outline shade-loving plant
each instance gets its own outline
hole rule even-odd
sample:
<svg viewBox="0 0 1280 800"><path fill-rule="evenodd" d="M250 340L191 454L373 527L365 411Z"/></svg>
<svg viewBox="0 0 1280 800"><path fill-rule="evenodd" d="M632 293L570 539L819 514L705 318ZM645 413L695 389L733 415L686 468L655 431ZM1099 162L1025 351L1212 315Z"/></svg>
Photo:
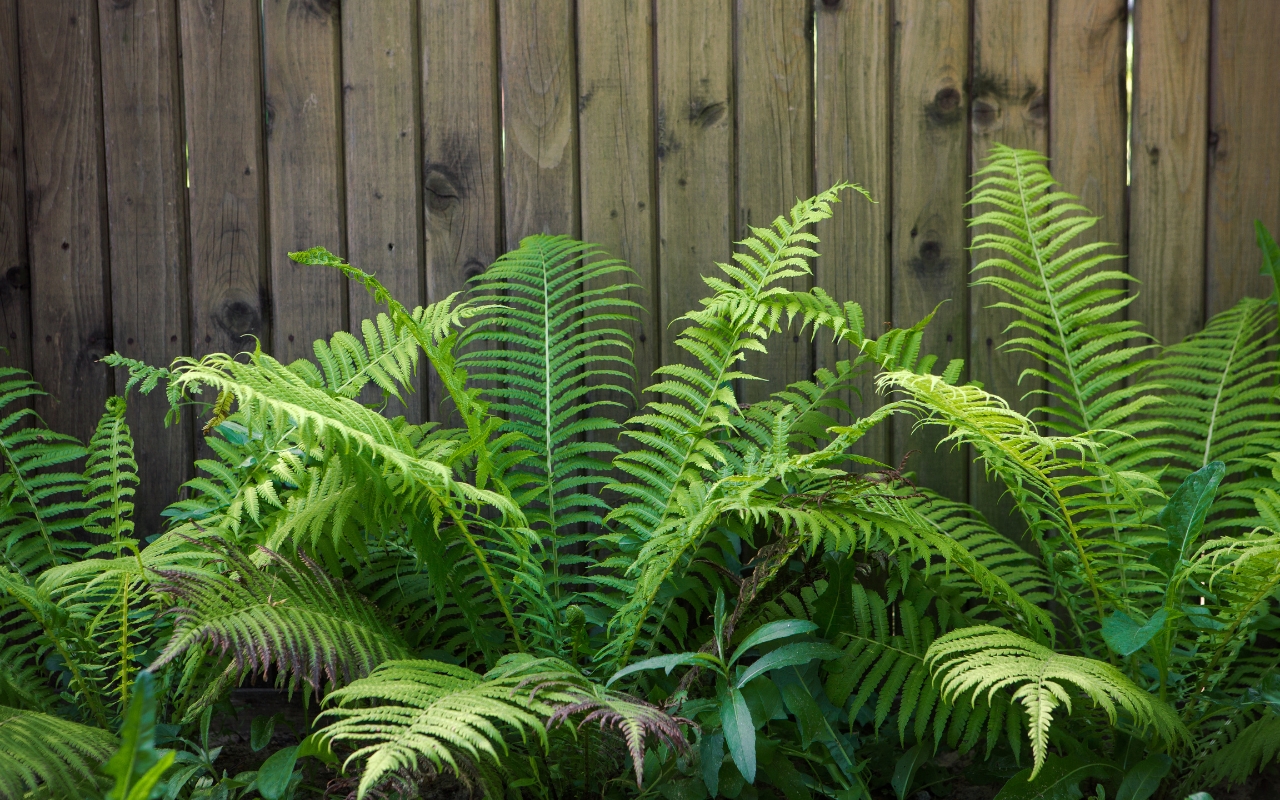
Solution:
<svg viewBox="0 0 1280 800"><path fill-rule="evenodd" d="M1036 357L1037 422L919 350L925 321L872 338L857 303L788 287L818 258L811 229L852 186L840 184L754 230L672 334L686 356L637 392L626 323L638 308L622 298L627 267L566 236L531 236L478 277L469 296L407 309L373 277L321 248L291 255L298 263L339 270L386 309L373 320L314 345L314 358L284 364L259 348L154 367L112 355L133 391L165 390L175 415L202 408L211 452L151 542L138 540L131 522L135 474L123 399L114 399L88 447L46 429L23 403L39 389L18 371L2 372L0 575L0 796L103 791L151 772L120 765L153 744L107 732L139 730L153 698L175 756L152 787L169 797L304 796L321 761L348 775L356 796L410 796L441 770L492 796L899 797L957 780L1002 785L1001 797L1070 796L1080 788L1138 800L1239 780L1275 760L1280 743L1272 602L1280 579L1280 428L1275 303L1246 299L1182 343L1164 349L1125 315L1133 285L1104 244L1073 244L1096 220L1054 184L1041 155L996 146L974 187L974 246L996 254L974 270L1016 316L1005 345ZM967 447L1007 489L1026 531L1006 538L967 505L916 486L896 468L855 454L858 439L897 414L943 429L943 446ZM298 692L323 710L305 741L271 754L256 773L220 774L209 731L215 705L250 678ZM748 406L735 394L774 335L789 327L846 343L853 357ZM424 356L448 397L439 424L388 417L386 399L406 394ZM848 408L841 399L868 370L885 400ZM636 406L623 425L607 409Z"/></svg>

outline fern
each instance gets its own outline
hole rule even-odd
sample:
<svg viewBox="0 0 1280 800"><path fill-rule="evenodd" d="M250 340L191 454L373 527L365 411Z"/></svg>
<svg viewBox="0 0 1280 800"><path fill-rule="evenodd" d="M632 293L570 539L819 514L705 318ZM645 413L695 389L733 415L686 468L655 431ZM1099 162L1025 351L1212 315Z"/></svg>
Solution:
<svg viewBox="0 0 1280 800"><path fill-rule="evenodd" d="M85 531L107 537L114 543L131 538L134 530L132 498L138 485L137 467L131 434L125 419L126 401L121 397L112 397L107 401L105 414L101 418L89 443L89 453L84 472L86 504L89 510L83 524Z"/></svg>
<svg viewBox="0 0 1280 800"><path fill-rule="evenodd" d="M501 429L523 434L520 446L530 451L517 469L528 477L509 474L509 481L522 487L516 497L534 530L549 539L546 549L548 589L560 600L564 584L577 581L571 572L589 561L572 551L589 539L577 531L584 525L598 525L608 508L595 489L608 482L609 461L619 449L598 439L621 426L601 413L604 407L622 405L608 394L629 395L628 383L634 371L631 337L618 325L634 319L629 312L639 306L616 295L635 285L622 283L602 288L588 288L591 282L631 272L620 260L600 260L593 246L561 236L536 235L524 239L518 249L505 254L473 281L474 302L498 309L474 321L460 340L460 346L473 342L477 346L459 358L458 365L467 371L469 381L487 381L492 410L507 417Z"/></svg>
<svg viewBox="0 0 1280 800"><path fill-rule="evenodd" d="M953 702L970 695L974 703L984 692L989 699L1002 690L1013 688L1012 699L1022 704L1026 712L1033 759L1032 779L1041 770L1047 753L1049 732L1055 710L1063 706L1071 712L1071 695L1067 687L1072 685L1104 710L1113 726L1118 723L1120 710L1137 730L1148 730L1166 743L1174 746L1190 738L1183 724L1170 707L1138 687L1113 666L1094 659L1061 654L1018 635L989 626L974 626L953 631L938 638L926 651L925 662L933 672L943 697Z"/></svg>
<svg viewBox="0 0 1280 800"><path fill-rule="evenodd" d="M368 674L378 663L409 655L399 636L360 598L329 576L314 562L300 554L301 567L264 548L260 549L269 559L270 569L257 568L233 547L223 551L230 573L156 570L163 580L154 590L175 598L175 631L168 644L149 669L158 670L193 648L206 646L221 656L231 655L228 670L241 675L260 671L265 678L272 665L279 668L277 680L292 690L302 684L317 693L324 685L341 685Z"/></svg>
<svg viewBox="0 0 1280 800"><path fill-rule="evenodd" d="M458 759L499 761L499 750L506 751L503 727L523 737L532 732L545 747L547 734L543 722L560 705L574 702L579 697L565 688L579 680L576 671L557 661L515 658L480 676L467 669L433 661L394 661L383 664L369 676L331 693L326 699L327 709L320 718L326 723L317 735L328 744L350 744L356 748L345 764L364 763L357 796L363 798L376 787L401 772L416 772L428 765L438 770L447 766L459 775L465 767Z"/></svg>
<svg viewBox="0 0 1280 800"><path fill-rule="evenodd" d="M690 323L674 342L697 363L665 365L656 371L663 379L646 390L663 398L647 404L645 412L630 420L624 434L640 447L615 457L614 465L632 480L612 485L626 500L606 518L646 544L674 518L681 519L690 507L679 498L696 503L700 470L712 471L727 459L713 434L724 430L739 407L731 385L752 377L737 367L748 351L763 351L762 340L779 328L782 311L762 303L771 296L786 293L785 280L810 273L805 259L816 257L809 245L817 240L805 228L831 216L831 206L848 184L840 184L810 199L796 203L788 216L775 219L772 228L752 228L752 236L741 243L747 251L733 254L734 264L719 265L727 278L703 277L715 295L683 318ZM625 662L640 635L660 587L681 561L677 552L615 615L609 627L616 633L615 658Z"/></svg>
<svg viewBox="0 0 1280 800"><path fill-rule="evenodd" d="M1098 222L1069 193L1056 191L1043 154L994 144L985 166L976 172L970 205L989 207L969 221L970 226L985 228L973 237L973 247L998 253L974 266L974 273L984 272L974 283L997 289L1010 299L993 304L1018 315L1009 328L1018 334L1001 346L1045 361L1045 367L1026 370L1023 375L1043 379L1048 388L1031 390L1046 402L1035 411L1044 414L1048 428L1065 435L1099 435L1103 444L1117 444L1116 438L1105 434L1156 400L1123 383L1145 367L1144 357L1153 347L1151 336L1141 331L1139 322L1114 318L1134 300L1124 289L1133 279L1124 272L1106 267L1120 255L1104 252L1109 245L1101 242L1068 247L1069 243ZM1150 451L1123 448L1147 458Z"/></svg>
<svg viewBox="0 0 1280 800"><path fill-rule="evenodd" d="M0 455L3 459L4 472L0 476L0 556L9 567L22 574L30 576L49 566L69 561L75 553L88 547L74 538L83 521L83 481L79 473L66 471L69 465L85 456L86 451L73 437L48 430L30 408L19 405L43 393L24 371L6 368L0 370L0 410L4 415L0 422Z"/></svg>
<svg viewBox="0 0 1280 800"><path fill-rule="evenodd" d="M41 791L52 797L83 797L94 789L99 780L97 768L116 749L115 737L105 731L65 720L48 714L0 706L0 797L16 800Z"/></svg>

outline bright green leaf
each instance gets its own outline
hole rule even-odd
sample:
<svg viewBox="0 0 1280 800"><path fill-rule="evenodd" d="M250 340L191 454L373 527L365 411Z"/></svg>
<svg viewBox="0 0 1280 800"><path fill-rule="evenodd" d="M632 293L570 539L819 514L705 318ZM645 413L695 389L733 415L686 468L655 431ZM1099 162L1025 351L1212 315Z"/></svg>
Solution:
<svg viewBox="0 0 1280 800"><path fill-rule="evenodd" d="M1161 607L1150 619L1141 625L1122 612L1115 612L1104 620L1101 627L1103 638L1112 650L1124 656L1128 656L1144 647L1163 627L1168 617L1168 611Z"/></svg>
<svg viewBox="0 0 1280 800"><path fill-rule="evenodd" d="M756 771L756 753L755 730L746 701L739 689L731 687L723 697L721 708L721 720L725 742L736 766L749 785L754 783Z"/></svg>

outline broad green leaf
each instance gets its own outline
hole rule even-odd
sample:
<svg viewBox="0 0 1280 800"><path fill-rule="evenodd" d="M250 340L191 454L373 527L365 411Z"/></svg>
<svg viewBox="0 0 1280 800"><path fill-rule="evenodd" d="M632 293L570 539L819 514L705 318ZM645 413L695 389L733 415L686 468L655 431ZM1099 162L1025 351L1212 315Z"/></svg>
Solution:
<svg viewBox="0 0 1280 800"><path fill-rule="evenodd" d="M807 620L785 619L768 623L757 629L744 639L734 652L728 662L730 667L752 647L770 641L811 632L817 629L818 625Z"/></svg>
<svg viewBox="0 0 1280 800"><path fill-rule="evenodd" d="M1125 776L1117 792L1116 800L1148 800L1156 791L1162 779L1169 773L1172 766L1172 760L1167 754L1154 754L1135 765Z"/></svg>
<svg viewBox="0 0 1280 800"><path fill-rule="evenodd" d="M250 745L253 752L260 751L269 744L274 732L274 727L280 717L279 713L268 716L261 715L254 717L251 723Z"/></svg>
<svg viewBox="0 0 1280 800"><path fill-rule="evenodd" d="M748 783L753 784L755 780L756 768L756 753L755 730L746 701L739 689L731 686L723 696L720 713L725 742L737 768Z"/></svg>
<svg viewBox="0 0 1280 800"><path fill-rule="evenodd" d="M894 790L898 800L905 800L916 773L922 765L932 757L932 749L921 744L917 744L901 756L896 763L891 781L891 785Z"/></svg>
<svg viewBox="0 0 1280 800"><path fill-rule="evenodd" d="M298 755L298 746L290 746L282 749L272 754L259 768L256 781L257 790L265 800L281 800L285 793L291 780Z"/></svg>
<svg viewBox="0 0 1280 800"><path fill-rule="evenodd" d="M724 736L721 732L703 735L699 740L699 758L702 777L707 790L711 797L719 796L719 774L724 758Z"/></svg>
<svg viewBox="0 0 1280 800"><path fill-rule="evenodd" d="M636 672L655 669L663 669L668 676L675 667L685 665L698 665L719 670L720 661L711 655L703 653L686 652L653 657L630 665L616 672L606 683L606 687L610 686L615 682L625 676Z"/></svg>
<svg viewBox="0 0 1280 800"><path fill-rule="evenodd" d="M768 653L746 668L734 684L740 688L755 677L767 671L784 667L804 664L814 659L829 660L841 657L844 651L825 643L803 642L784 646Z"/></svg>
<svg viewBox="0 0 1280 800"><path fill-rule="evenodd" d="M1194 543L1214 498L1215 492L1225 473L1225 464L1220 461L1214 461L1188 476L1175 492L1157 518L1157 522L1168 534L1170 547L1177 552L1180 560L1186 558L1188 550Z"/></svg>
<svg viewBox="0 0 1280 800"><path fill-rule="evenodd" d="M1104 620L1101 629L1105 641L1112 650L1124 656L1128 656L1144 647L1163 627L1168 617L1166 608L1160 608L1146 623L1140 624L1122 612L1115 612Z"/></svg>
<svg viewBox="0 0 1280 800"><path fill-rule="evenodd" d="M316 734L312 734L303 739L298 746L297 758L314 757L327 764L334 765L338 763L338 759L332 750L328 739L318 738Z"/></svg>
<svg viewBox="0 0 1280 800"><path fill-rule="evenodd" d="M993 800L1080 800L1083 796L1078 784L1087 778L1108 779L1119 777L1120 770L1113 765L1098 761L1087 761L1075 756L1060 758L1050 755L1034 780L1030 780L1031 768L1024 769L1007 782Z"/></svg>

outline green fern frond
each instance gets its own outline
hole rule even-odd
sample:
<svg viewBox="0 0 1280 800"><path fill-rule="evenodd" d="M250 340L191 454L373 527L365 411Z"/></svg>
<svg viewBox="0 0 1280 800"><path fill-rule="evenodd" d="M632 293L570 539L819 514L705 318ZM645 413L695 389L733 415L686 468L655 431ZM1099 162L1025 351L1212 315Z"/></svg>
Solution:
<svg viewBox="0 0 1280 800"><path fill-rule="evenodd" d="M563 236L533 235L522 240L520 247L499 257L485 272L473 279L473 303L497 309L477 318L460 338L459 347L473 345L458 361L470 381L484 381L492 410L505 416L501 430L522 434L521 447L529 452L507 481L521 487L516 496L533 529L550 540L545 544L549 590L558 599L564 594L562 583L575 580L564 560L574 558L563 538L583 524L598 525L609 508L599 497L598 487L608 482L609 461L619 448L599 439L621 426L600 411L621 404L610 396L627 396L634 371L631 337L623 328L640 305L617 296L635 284L623 283L594 288L591 283L632 272L622 261L598 258L603 255L595 246Z"/></svg>
<svg viewBox="0 0 1280 800"><path fill-rule="evenodd" d="M1269 710L1240 730L1223 746L1210 749L1209 757L1201 759L1197 769L1193 774L1207 785L1215 785L1223 782L1242 783L1271 764L1276 762L1280 756L1280 716Z"/></svg>
<svg viewBox="0 0 1280 800"><path fill-rule="evenodd" d="M205 647L224 657L230 654L230 669L241 675L259 671L265 676L272 666L279 668L278 681L293 690L301 684L318 693L324 685L342 685L370 673L379 663L409 655L401 638L370 605L300 553L301 567L262 547L270 566L259 569L233 547L223 548L229 573L172 569L155 570L162 580L153 590L175 598L175 628L172 638L150 668L154 672L195 647Z"/></svg>
<svg viewBox="0 0 1280 800"><path fill-rule="evenodd" d="M115 737L103 730L72 722L43 713L0 706L0 797L18 800L38 791L49 797L84 797L94 792L100 780L97 769L117 747Z"/></svg>
<svg viewBox="0 0 1280 800"><path fill-rule="evenodd" d="M442 770L446 765L460 775L465 761L498 763L507 750L504 729L523 737L531 733L546 747L545 720L561 705L576 701L578 695L566 689L582 680L575 670L553 659L513 658L482 676L464 668L433 661L394 661L383 664L369 676L331 693L326 699L327 709L320 718L324 725L317 734L324 742L355 746L345 764L363 763L358 795L359 799L400 771L415 772L427 765Z"/></svg>
<svg viewBox="0 0 1280 800"><path fill-rule="evenodd" d="M363 320L361 324L362 342L353 335L344 331L336 332L328 342L316 340L313 347L317 362L323 374L325 385L339 396L355 399L370 382L386 397L393 397L405 403L402 391L410 389L418 358L419 347L416 339L392 322L386 314L378 314L374 320ZM411 315L421 325L427 310L418 307Z"/></svg>
<svg viewBox="0 0 1280 800"><path fill-rule="evenodd" d="M0 560L18 572L30 576L47 567L69 561L74 553L88 546L74 539L83 522L83 479L79 473L66 471L69 465L85 456L87 452L74 437L48 430L31 408L16 405L44 393L25 371L5 367L0 372L0 450L4 471L0 476Z"/></svg>
<svg viewBox="0 0 1280 800"><path fill-rule="evenodd" d="M134 530L133 514L134 506L132 499L139 481L132 437L125 419L126 402L124 397L111 397L106 404L106 411L99 422L89 444L89 453L84 472L86 506L89 510L84 521L85 531L108 537L114 543L131 538Z"/></svg>
<svg viewBox="0 0 1280 800"><path fill-rule="evenodd" d="M1140 731L1148 730L1168 745L1180 744L1189 738L1186 728L1167 704L1133 684L1123 673L1105 662L1079 656L1065 655L1013 633L990 626L972 626L947 633L930 644L924 661L932 671L943 696L953 703L968 695L974 703L984 693L989 701L998 692L1013 688L1012 700L1019 702L1026 712L1034 763L1031 775L1033 779L1044 763L1054 713L1060 706L1071 712L1071 693L1067 687L1074 687L1103 709L1113 725L1119 724L1120 712L1124 712L1127 724Z"/></svg>
<svg viewBox="0 0 1280 800"><path fill-rule="evenodd" d="M1018 314L1009 329L1017 334L1001 347L1029 354L1046 365L1023 373L1044 380L1048 388L1032 390L1045 401L1036 411L1045 414L1047 428L1066 435L1101 435L1102 444L1112 444L1117 437L1105 434L1156 400L1123 383L1145 367L1144 356L1155 346L1138 322L1114 318L1134 300L1124 287L1133 280L1127 273L1106 266L1122 256L1105 251L1110 245L1100 242L1069 247L1072 240L1095 225L1098 218L1090 216L1074 195L1054 190L1055 182L1046 165L1046 155L994 144L984 167L977 171L969 204L989 209L970 219L970 226L983 228L973 236L972 247L997 253L974 266L974 273L984 273L974 283L997 289L1009 299L993 305Z"/></svg>
<svg viewBox="0 0 1280 800"><path fill-rule="evenodd" d="M697 540L704 522L684 524L682 499L701 492L702 471L714 472L728 460L715 434L726 430L739 407L731 387L735 382L752 378L737 366L749 351L761 351L765 337L779 329L783 310L764 304L768 298L786 292L785 279L810 273L806 259L817 257L810 245L817 240L806 228L831 216L831 207L848 184L841 184L795 205L788 216L775 219L772 228L752 228L752 237L741 242L746 252L733 253L734 264L718 264L727 279L703 277L715 295L681 318L688 323L674 343L692 357L692 364L671 364L659 368L660 382L646 389L662 399L648 403L644 412L630 420L624 434L639 446L616 457L613 465L631 479L611 486L626 499L605 518L645 545L672 525L690 530L689 541ZM610 629L615 634L614 658L625 663L646 623L658 591L681 559L667 559L636 592L611 620Z"/></svg>
<svg viewBox="0 0 1280 800"><path fill-rule="evenodd" d="M692 724L689 720L671 715L658 707L624 693L610 690L593 683L586 683L572 691L578 693L578 698L557 708L547 721L548 728L567 723L573 718L582 715L578 723L578 729L592 723L598 723L601 729L615 728L623 737L632 761L637 787L643 788L644 757L646 739L652 737L676 755L688 754L690 747L680 726Z"/></svg>
<svg viewBox="0 0 1280 800"><path fill-rule="evenodd" d="M1161 440L1170 462L1164 478L1171 490L1188 474L1214 461L1223 461L1227 468L1223 493L1216 502L1207 528L1212 531L1228 526L1250 527L1258 521L1239 518L1253 509L1252 497L1272 485L1270 481L1254 479L1257 460L1269 452L1280 451L1280 404L1277 400L1277 385L1280 381L1280 345L1275 343L1276 311L1265 300L1245 298L1233 307L1214 316L1201 331L1164 350L1153 362L1137 389L1161 397L1164 402L1146 409L1146 424Z"/></svg>

